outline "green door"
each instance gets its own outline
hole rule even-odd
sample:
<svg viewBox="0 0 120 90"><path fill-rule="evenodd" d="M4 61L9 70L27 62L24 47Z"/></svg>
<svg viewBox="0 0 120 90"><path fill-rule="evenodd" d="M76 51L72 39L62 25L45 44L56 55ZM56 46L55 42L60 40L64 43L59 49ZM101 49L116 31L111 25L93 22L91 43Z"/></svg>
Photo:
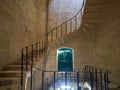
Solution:
<svg viewBox="0 0 120 90"><path fill-rule="evenodd" d="M58 67L58 71L73 71L73 50L70 48L61 48L57 50L57 59L58 65L57 63Z"/></svg>

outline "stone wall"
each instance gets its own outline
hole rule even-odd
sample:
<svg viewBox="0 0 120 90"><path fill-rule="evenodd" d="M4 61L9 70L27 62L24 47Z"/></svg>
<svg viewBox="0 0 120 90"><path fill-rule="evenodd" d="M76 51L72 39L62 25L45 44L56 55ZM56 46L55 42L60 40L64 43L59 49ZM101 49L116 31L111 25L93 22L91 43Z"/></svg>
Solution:
<svg viewBox="0 0 120 90"><path fill-rule="evenodd" d="M22 48L31 43L35 43L33 42L40 40L41 36L42 38L44 34L45 10L45 0L12 0L14 1L6 0L0 0L0 69L5 65L6 65L17 60L19 58L20 60L20 56L21 48ZM41 8L40 9L36 3L40 4L41 6ZM42 35L41 33L42 31Z"/></svg>
<svg viewBox="0 0 120 90"><path fill-rule="evenodd" d="M48 23L49 31L56 27L57 26L61 24L75 15L80 9L82 5L82 1L84 0L49 0L49 16ZM79 20L78 23L80 26L79 21L80 23L80 17L79 19L80 15L78 15L77 19ZM75 22L75 20L72 21Z"/></svg>
<svg viewBox="0 0 120 90"><path fill-rule="evenodd" d="M120 59L119 61L120 57L120 9L119 5L120 1L118 0L108 0L107 3L107 7L105 8L105 12L103 16L102 15L101 24L99 26L97 32L98 30L98 37L96 45L95 56L94 62L96 66L103 67L101 68L108 69L110 71L111 71L110 79L113 81L111 82L118 85L119 84L120 86Z"/></svg>
<svg viewBox="0 0 120 90"><path fill-rule="evenodd" d="M46 69L49 70L57 70L57 50L58 48L67 47L72 48L74 51L74 69L77 70L83 68L84 68L85 65L92 65L92 64L94 60L93 58L94 54L95 47L96 37L96 31L84 32L85 31L81 32L79 32L75 34L79 34L75 39L74 35L73 38L69 40L64 42L64 44L57 44L51 48L54 48L52 49L48 49L51 50L47 52L49 52L48 55L48 60L46 65ZM61 43L62 42L58 40L57 43Z"/></svg>
<svg viewBox="0 0 120 90"><path fill-rule="evenodd" d="M78 69L82 67L87 64L90 65L108 70L111 72L111 73L109 78L111 82L110 87L115 88L119 86L120 86L120 59L119 61L120 57L120 9L119 5L120 1L118 0L106 0L106 8L104 8L104 11L101 17L100 22L97 28L94 31L93 29L90 31L84 30L86 31L81 31L79 37L76 38L78 39L70 40L62 45L61 46L57 46L52 50L50 52L48 56L47 67L46 69L49 70L57 70L56 63L56 53L58 48L63 47L69 47L74 49L74 55L75 69ZM86 27L89 28L91 27Z"/></svg>

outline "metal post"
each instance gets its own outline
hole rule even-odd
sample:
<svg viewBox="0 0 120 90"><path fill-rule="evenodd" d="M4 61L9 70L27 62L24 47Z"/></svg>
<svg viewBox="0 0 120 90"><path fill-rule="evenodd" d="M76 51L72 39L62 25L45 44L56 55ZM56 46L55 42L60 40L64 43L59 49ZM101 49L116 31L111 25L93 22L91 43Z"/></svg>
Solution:
<svg viewBox="0 0 120 90"><path fill-rule="evenodd" d="M72 80L71 77L71 73L73 72L70 72L70 84Z"/></svg>
<svg viewBox="0 0 120 90"><path fill-rule="evenodd" d="M77 17L75 15L75 29L77 29Z"/></svg>
<svg viewBox="0 0 120 90"><path fill-rule="evenodd" d="M42 53L43 55L43 51L44 45L43 47L44 43L43 45L43 39L42 42Z"/></svg>
<svg viewBox="0 0 120 90"><path fill-rule="evenodd" d="M80 90L79 83L79 72L77 72L77 90Z"/></svg>
<svg viewBox="0 0 120 90"><path fill-rule="evenodd" d="M105 88L105 90L109 90L108 83L108 72L106 72L105 71L104 76Z"/></svg>
<svg viewBox="0 0 120 90"><path fill-rule="evenodd" d="M97 68L95 68L95 73L96 85L96 90L98 90L98 85L97 74Z"/></svg>
<svg viewBox="0 0 120 90"><path fill-rule="evenodd" d="M100 90L102 90L102 70L100 68Z"/></svg>
<svg viewBox="0 0 120 90"><path fill-rule="evenodd" d="M86 80L86 67L85 65L84 74L84 83Z"/></svg>
<svg viewBox="0 0 120 90"><path fill-rule="evenodd" d="M61 37L62 35L62 29L63 29L61 24Z"/></svg>
<svg viewBox="0 0 120 90"><path fill-rule="evenodd" d="M65 32L66 31L65 33L67 34L67 22L65 22L66 28Z"/></svg>
<svg viewBox="0 0 120 90"><path fill-rule="evenodd" d="M65 86L67 86L67 72L65 72ZM67 90L67 88L64 89Z"/></svg>
<svg viewBox="0 0 120 90"><path fill-rule="evenodd" d="M56 40L57 38L57 27L56 29Z"/></svg>
<svg viewBox="0 0 120 90"><path fill-rule="evenodd" d="M45 29L45 49L48 45L48 20L49 12L48 5L49 7L48 3L49 5L49 0L46 0L46 16Z"/></svg>
<svg viewBox="0 0 120 90"><path fill-rule="evenodd" d="M106 79L107 85L106 83L107 89L108 90L109 90L108 83L109 83L108 78L108 72L106 72Z"/></svg>
<svg viewBox="0 0 120 90"><path fill-rule="evenodd" d="M70 29L70 32L72 32L72 18L70 21L70 27L71 25Z"/></svg>
<svg viewBox="0 0 120 90"><path fill-rule="evenodd" d="M104 74L104 90L107 90L107 87L106 82L107 84L106 79L106 71Z"/></svg>
<svg viewBox="0 0 120 90"><path fill-rule="evenodd" d="M31 79L30 84L30 90L33 90L33 83L32 85L33 81L32 78L33 80L33 68L32 70L33 64L33 44L32 46L32 55L31 68L31 77L30 81Z"/></svg>
<svg viewBox="0 0 120 90"><path fill-rule="evenodd" d="M42 90L44 90L44 71L42 71Z"/></svg>
<svg viewBox="0 0 120 90"><path fill-rule="evenodd" d="M53 40L53 31L51 31L51 43Z"/></svg>
<svg viewBox="0 0 120 90"><path fill-rule="evenodd" d="M23 65L24 55L23 48L21 51L21 90L23 90Z"/></svg>
<svg viewBox="0 0 120 90"><path fill-rule="evenodd" d="M40 54L41 44L39 41L39 58L41 54L41 52Z"/></svg>
<svg viewBox="0 0 120 90"><path fill-rule="evenodd" d="M26 47L26 72L28 69L28 47Z"/></svg>
<svg viewBox="0 0 120 90"><path fill-rule="evenodd" d="M38 48L38 43L36 43L36 60L37 60Z"/></svg>
<svg viewBox="0 0 120 90"><path fill-rule="evenodd" d="M54 73L54 88L53 86L54 89L52 90L55 90L55 80L56 82L55 77L55 71Z"/></svg>
<svg viewBox="0 0 120 90"><path fill-rule="evenodd" d="M93 90L94 85L94 81L93 72L90 72L90 80L91 86L91 90Z"/></svg>

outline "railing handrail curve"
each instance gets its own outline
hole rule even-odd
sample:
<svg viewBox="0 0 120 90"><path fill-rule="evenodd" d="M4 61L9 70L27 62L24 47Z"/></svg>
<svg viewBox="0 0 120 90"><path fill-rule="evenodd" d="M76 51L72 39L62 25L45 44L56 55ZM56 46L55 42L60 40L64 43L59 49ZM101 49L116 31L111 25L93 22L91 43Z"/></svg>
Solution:
<svg viewBox="0 0 120 90"><path fill-rule="evenodd" d="M24 68L23 65L24 61L23 63L24 59L26 62L26 66L25 70L28 71L28 64L31 68L31 79L32 77L33 72L32 74L33 71L33 67L34 68L38 70L41 71L43 70L39 68L34 65L33 64L34 61L33 60L35 55L37 61L38 57L37 54L39 54L39 56L44 55L45 49L46 48L45 45L45 38L47 38L45 37L39 41L32 44L30 44L22 48L21 53L21 90L23 90L23 77L24 79L23 72ZM48 34L53 31L56 30L56 40L57 38L57 28L58 28L63 25L66 24L66 27L68 22L73 20L75 18L76 19L78 14L80 13L81 17L82 15L82 9L84 8L85 0L83 0L80 10L73 16L72 17L61 24L57 26L53 29L46 33ZM29 56L31 59L31 64L29 61ZM51 36L51 42L53 37L54 36ZM34 50L36 50L35 54L34 51ZM61 33L62 35L62 31L61 29ZM67 30L66 33L67 35ZM32 89L32 84L31 87ZM76 24L75 22L74 24ZM48 38L48 35L47 37ZM32 82L32 79L31 80Z"/></svg>
<svg viewBox="0 0 120 90"><path fill-rule="evenodd" d="M49 33L55 30L57 30L55 29L61 26L65 23L66 23L70 21L79 14L82 10L85 4L85 0L83 0L83 2L80 9L79 10L76 14L69 19L64 22L61 24L57 26L49 31L47 32Z"/></svg>

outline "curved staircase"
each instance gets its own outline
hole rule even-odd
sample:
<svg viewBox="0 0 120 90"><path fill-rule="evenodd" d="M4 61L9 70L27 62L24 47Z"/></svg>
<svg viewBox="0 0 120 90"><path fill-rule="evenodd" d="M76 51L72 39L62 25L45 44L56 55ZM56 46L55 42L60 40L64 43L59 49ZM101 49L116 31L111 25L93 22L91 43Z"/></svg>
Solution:
<svg viewBox="0 0 120 90"><path fill-rule="evenodd" d="M100 21L99 18L100 18L103 13L104 15L103 9L106 4L105 0L87 0L84 8L84 2L83 5L79 12L74 16L65 22L58 26L54 29L49 32L48 33L48 45L49 45L46 49L45 43L45 39L44 39L39 42L34 43L36 44L32 44L23 48L21 52L22 52L22 56L21 56L22 61L19 60L17 61L13 64L9 65L6 67L1 71L0 72L0 90L24 90L23 87L25 87L25 81L26 77L29 77L33 74L30 74L31 70L35 70L31 69L31 66L36 66L36 69L42 68L43 59L45 50L48 48L49 49L53 49L53 48L61 45L67 41L72 40L70 39L75 39L75 37L77 37L81 31L85 31L84 32L95 29L97 25L98 25ZM67 28L67 24L68 22L71 23L77 23L77 18L76 18L79 13L81 14L82 18L81 26L80 27L76 26L72 27L73 28L69 31L62 32L62 26L65 25L66 27L64 28ZM61 30L60 35L58 35L58 28L61 28ZM53 32L57 33L53 35ZM84 15L83 12L83 8L84 10ZM74 22L71 21L74 19ZM31 64L33 65L28 65ZM83 17L82 15L83 13ZM40 64L41 62L41 66ZM22 69L22 73L21 71Z"/></svg>

